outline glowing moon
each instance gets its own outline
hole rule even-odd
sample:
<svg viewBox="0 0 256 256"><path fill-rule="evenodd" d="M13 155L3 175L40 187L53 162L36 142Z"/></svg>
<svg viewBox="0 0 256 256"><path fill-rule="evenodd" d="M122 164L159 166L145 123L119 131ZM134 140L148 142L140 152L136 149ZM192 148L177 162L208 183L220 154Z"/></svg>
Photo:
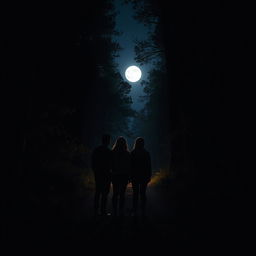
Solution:
<svg viewBox="0 0 256 256"><path fill-rule="evenodd" d="M142 74L141 70L136 66L131 66L127 68L125 72L125 76L128 81L132 82L136 82L141 79Z"/></svg>

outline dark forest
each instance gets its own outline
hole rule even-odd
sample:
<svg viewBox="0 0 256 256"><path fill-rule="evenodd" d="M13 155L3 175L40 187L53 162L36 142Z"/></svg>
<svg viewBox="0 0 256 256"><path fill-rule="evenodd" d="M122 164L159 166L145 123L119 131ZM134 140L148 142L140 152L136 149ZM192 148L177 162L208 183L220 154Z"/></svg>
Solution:
<svg viewBox="0 0 256 256"><path fill-rule="evenodd" d="M134 50L136 62L142 65L151 62L157 64L150 70L147 82L143 80L144 94L140 101L144 102L144 108L138 111L132 109L131 84L123 79L114 60L122 47L112 38L120 33L115 27L116 11L112 0L95 0L79 4L41 5L37 2L27 5L23 3L3 7L1 41L3 116L2 126L6 129L2 134L6 142L4 149L6 163L2 163L3 214L2 221L2 232L6 246L18 244L23 248L43 245L71 245L88 249L92 244L111 246L115 240L115 248L120 245L148 250L149 243L154 244L158 252L165 249L171 253L176 247L180 250L193 246L203 248L202 244L216 248L222 247L235 249L239 245L248 247L250 240L247 229L251 222L249 187L249 176L246 170L245 152L248 132L247 120L249 116L246 85L251 83L249 78L250 66L250 16L245 8L234 4L229 5L218 1L196 1L132 0L122 1L133 5L136 21L147 26L154 24L154 29L145 41L137 40ZM149 205L149 217L146 221L134 220L128 216L123 222L112 223L112 220L92 220L92 206L90 202L94 187L92 173L90 169L90 158L93 148L97 146L103 133L111 133L112 145L119 134L126 137L131 145L135 137L143 137L152 156L153 176L148 197Z"/></svg>

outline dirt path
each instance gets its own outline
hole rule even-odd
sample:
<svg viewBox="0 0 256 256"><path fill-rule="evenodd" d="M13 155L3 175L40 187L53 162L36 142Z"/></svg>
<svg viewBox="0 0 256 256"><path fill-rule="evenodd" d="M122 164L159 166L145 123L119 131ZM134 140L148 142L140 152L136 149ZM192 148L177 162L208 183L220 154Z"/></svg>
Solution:
<svg viewBox="0 0 256 256"><path fill-rule="evenodd" d="M198 210L193 212L192 201L188 199L189 205L186 203L184 197L181 201L185 207L179 208L168 187L168 192L163 188L149 187L147 193L148 197L147 212L146 219L141 216L135 217L131 216L130 212L132 204L132 188L128 187L127 194L125 215L123 218L110 216L94 218L93 213L93 191L88 192L87 196L79 199L76 202L72 201L70 205L65 208L56 209L50 205L47 209L41 203L37 209L23 203L16 205L16 209L12 211L13 216L9 216L8 232L5 236L10 246L17 245L27 248L35 245L39 248L47 248L51 245L60 248L70 247L83 250L92 249L99 252L103 249L110 252L117 248L122 248L124 252L133 248L141 248L142 251L152 252L154 249L157 253L166 249L170 250L185 248L189 245L200 246L207 243L215 246L221 243L225 244L228 238L232 237L231 242L235 239L239 240L239 234L233 222L228 227L226 219L223 219L223 212L216 219L216 214L205 214L206 210L202 212ZM108 212L111 213L111 199L112 193L110 193L108 205ZM197 209L204 209L202 206ZM211 201L208 205L212 205Z"/></svg>
<svg viewBox="0 0 256 256"><path fill-rule="evenodd" d="M163 196L163 192L161 189L149 188L147 192L148 198L147 213L146 217L142 217L140 214L136 217L131 216L132 196L132 191L131 187L128 187L126 201L126 211L124 217L113 217L109 215L105 217L93 217L92 211L93 207L93 195L92 193L88 196L86 201L82 202L82 210L78 208L76 219L72 227L72 239L80 243L86 242L88 244L92 245L94 244L106 246L115 244L127 246L127 245L144 248L148 248L153 245L157 246L161 245L161 248L168 243L175 232L175 206L174 202L169 201L167 197ZM111 193L109 197L108 212L111 213Z"/></svg>

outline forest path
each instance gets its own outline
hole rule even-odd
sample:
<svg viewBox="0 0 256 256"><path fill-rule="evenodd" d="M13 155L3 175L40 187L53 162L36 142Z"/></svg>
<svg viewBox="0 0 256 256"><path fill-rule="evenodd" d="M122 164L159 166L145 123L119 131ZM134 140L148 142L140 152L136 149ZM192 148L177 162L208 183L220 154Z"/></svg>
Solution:
<svg viewBox="0 0 256 256"><path fill-rule="evenodd" d="M130 246L138 248L143 248L151 250L149 246L158 247L164 248L165 245L172 243L170 239L174 237L176 233L175 226L175 202L168 198L164 191L158 188L150 187L148 188L147 193L148 200L146 217L144 217L139 214L135 217L131 215L132 199L132 187L129 185L126 192L126 209L124 217L115 217L111 216L111 204L112 190L109 196L108 209L109 215L104 217L101 216L93 217L93 194L92 192L88 194L87 200L82 202L82 210L78 208L76 220L73 224L72 237L76 242L83 243L83 241L91 245L95 244L98 245L110 246L114 243L117 245Z"/></svg>
<svg viewBox="0 0 256 256"><path fill-rule="evenodd" d="M117 246L124 246L124 248L143 248L151 250L151 246L156 247L161 244L161 248L170 242L171 237L175 236L175 203L170 200L162 189L153 187L149 187L147 191L148 200L146 217L142 217L140 214L136 217L131 216L132 198L132 189L130 184L126 192L126 209L124 217L114 217L110 215L105 217L93 215L93 206L94 190L88 190L84 196L79 198L70 196L70 197L52 194L48 197L43 192L41 201L33 201L22 194L16 200L12 208L9 207L10 211L6 225L8 231L5 235L6 241L6 245L11 245L16 244L24 248L33 248L30 246L36 246L40 248L51 246L63 248L69 246L76 248L90 247L95 250L109 247L110 250ZM112 190L110 191L107 211L111 214L111 206Z"/></svg>
<svg viewBox="0 0 256 256"><path fill-rule="evenodd" d="M233 221L227 226L227 218L223 219L223 211L216 217L216 211L210 214L206 214L205 203L194 211L193 200L187 198L188 194L178 202L174 201L178 198L173 195L170 186L166 187L149 187L147 191L148 202L146 218L139 215L136 217L131 216L132 196L132 188L128 185L126 200L126 211L124 217L114 217L110 215L104 217L100 216L94 217L93 212L93 198L94 194L93 190L88 190L85 197L75 198L71 197L67 206L64 200L62 206L58 207L50 205L48 200L43 206L42 201L36 210L32 205L26 205L19 199L20 205L16 205L13 215L8 218L12 221L8 223L7 245L13 246L15 244L27 249L34 245L38 248L49 248L49 245L53 246L59 250L68 247L84 251L88 249L93 249L95 253L104 250L111 252L117 248L121 248L124 252L131 249L141 250L145 253L154 251L158 253L162 252L166 249L177 249L182 250L191 246L199 247L203 244L214 245L219 244L223 245L227 244L227 237L231 241L241 239L237 232L238 227ZM111 203L112 191L110 192L108 204L108 212L111 213ZM212 205L215 201L209 201L208 205ZM54 201L52 195L50 200Z"/></svg>

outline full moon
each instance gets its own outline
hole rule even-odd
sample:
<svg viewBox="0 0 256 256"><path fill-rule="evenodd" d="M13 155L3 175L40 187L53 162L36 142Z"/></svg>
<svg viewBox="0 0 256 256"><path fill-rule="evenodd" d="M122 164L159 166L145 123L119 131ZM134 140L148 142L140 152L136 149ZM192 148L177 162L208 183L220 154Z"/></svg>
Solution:
<svg viewBox="0 0 256 256"><path fill-rule="evenodd" d="M132 82L136 82L141 79L142 74L141 70L136 66L131 66L127 68L125 72L125 76L128 81Z"/></svg>

